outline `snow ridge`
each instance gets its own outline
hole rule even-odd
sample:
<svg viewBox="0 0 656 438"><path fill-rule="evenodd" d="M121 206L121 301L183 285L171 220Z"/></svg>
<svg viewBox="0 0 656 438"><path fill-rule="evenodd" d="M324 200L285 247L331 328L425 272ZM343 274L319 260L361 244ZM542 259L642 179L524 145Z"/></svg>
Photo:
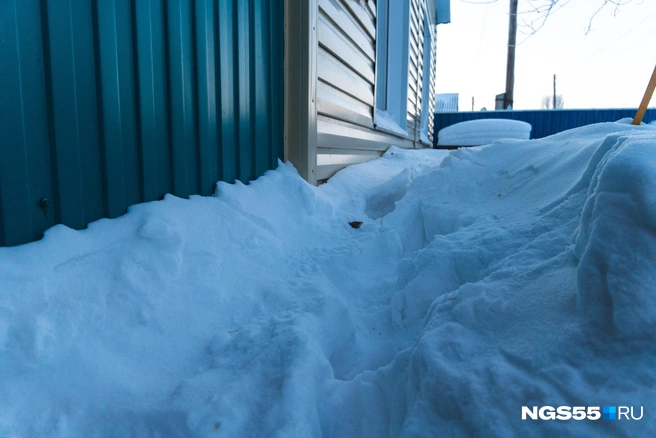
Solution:
<svg viewBox="0 0 656 438"><path fill-rule="evenodd" d="M381 159L346 168L321 187L308 186L286 162L247 185L218 183L214 197L175 198L135 206L122 218L97 221L81 232L53 226L42 241L0 251L0 436L90 437L379 436L648 436L656 427L656 363L654 340L656 314L654 262L656 255L656 128L607 122L532 141L500 141L489 146L452 151L390 149ZM521 421L521 406L644 406L642 421Z"/></svg>

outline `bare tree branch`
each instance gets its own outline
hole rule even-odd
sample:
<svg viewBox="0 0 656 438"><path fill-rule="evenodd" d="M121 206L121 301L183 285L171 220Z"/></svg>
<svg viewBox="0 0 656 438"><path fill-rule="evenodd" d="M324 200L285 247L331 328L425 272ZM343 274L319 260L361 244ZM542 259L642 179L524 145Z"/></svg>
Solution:
<svg viewBox="0 0 656 438"><path fill-rule="evenodd" d="M616 17L620 7L631 2L633 0L604 0L604 2L591 17L585 35L587 35L591 31L592 27L592 23L595 17L609 4L614 4L615 6L613 13Z"/></svg>
<svg viewBox="0 0 656 438"><path fill-rule="evenodd" d="M544 96L541 103L541 108L544 109L553 109L553 96ZM556 109L560 109L564 108L564 102L565 104L564 97L561 95L557 95L556 98Z"/></svg>
<svg viewBox="0 0 656 438"><path fill-rule="evenodd" d="M572 0L522 0L521 4L525 8L517 14L522 16L521 31L526 37L522 42L536 33L545 25L549 17L567 5ZM599 4L598 9L594 12L590 18L585 34L586 36L592 29L593 21L598 14L605 9L610 6L614 7L613 11L613 15L617 15L620 8L625 5L632 2L634 0L596 0ZM498 2L500 0L459 0L463 3L474 4L489 4ZM582 1L592 1L590 0L579 0ZM645 2L643 0L639 3Z"/></svg>

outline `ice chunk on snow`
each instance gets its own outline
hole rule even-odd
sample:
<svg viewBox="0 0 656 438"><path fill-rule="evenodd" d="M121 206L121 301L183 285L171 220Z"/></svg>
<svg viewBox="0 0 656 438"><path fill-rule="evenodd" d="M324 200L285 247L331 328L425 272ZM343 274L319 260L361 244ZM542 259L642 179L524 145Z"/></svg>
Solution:
<svg viewBox="0 0 656 438"><path fill-rule="evenodd" d="M453 146L474 146L488 144L501 139L512 139L529 140L532 127L530 124L522 121L503 119L483 119L457 123L440 130L438 134L438 145Z"/></svg>

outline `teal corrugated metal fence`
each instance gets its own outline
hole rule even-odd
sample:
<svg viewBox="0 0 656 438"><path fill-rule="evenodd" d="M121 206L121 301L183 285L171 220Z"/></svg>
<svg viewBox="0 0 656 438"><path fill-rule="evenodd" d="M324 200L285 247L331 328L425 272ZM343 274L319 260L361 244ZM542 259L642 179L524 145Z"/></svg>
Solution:
<svg viewBox="0 0 656 438"><path fill-rule="evenodd" d="M441 129L459 122L489 118L503 118L524 121L532 125L531 138L542 138L562 131L595 123L612 122L625 118L634 118L637 109L557 109L555 110L521 110L436 113L434 114L435 128L436 133ZM656 109L647 109L644 119L645 124L656 120ZM434 145L437 145L437 135L434 135Z"/></svg>
<svg viewBox="0 0 656 438"><path fill-rule="evenodd" d="M283 0L3 0L0 9L0 245L14 245L39 239L46 228L58 223L79 229L100 218L120 216L129 205L161 198L167 192L183 197L193 194L211 195L215 181L251 180L274 167L283 153Z"/></svg>

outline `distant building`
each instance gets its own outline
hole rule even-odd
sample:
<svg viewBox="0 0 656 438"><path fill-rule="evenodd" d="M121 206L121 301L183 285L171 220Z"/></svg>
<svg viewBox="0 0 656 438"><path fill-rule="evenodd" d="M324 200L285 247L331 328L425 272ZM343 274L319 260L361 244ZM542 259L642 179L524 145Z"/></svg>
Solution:
<svg viewBox="0 0 656 438"><path fill-rule="evenodd" d="M459 111L458 106L459 93L441 93L435 95L435 112L443 113L444 112L455 112Z"/></svg>
<svg viewBox="0 0 656 438"><path fill-rule="evenodd" d="M504 108L503 106L505 98L505 93L500 93L502 94L497 94L495 97L495 110L503 110Z"/></svg>

